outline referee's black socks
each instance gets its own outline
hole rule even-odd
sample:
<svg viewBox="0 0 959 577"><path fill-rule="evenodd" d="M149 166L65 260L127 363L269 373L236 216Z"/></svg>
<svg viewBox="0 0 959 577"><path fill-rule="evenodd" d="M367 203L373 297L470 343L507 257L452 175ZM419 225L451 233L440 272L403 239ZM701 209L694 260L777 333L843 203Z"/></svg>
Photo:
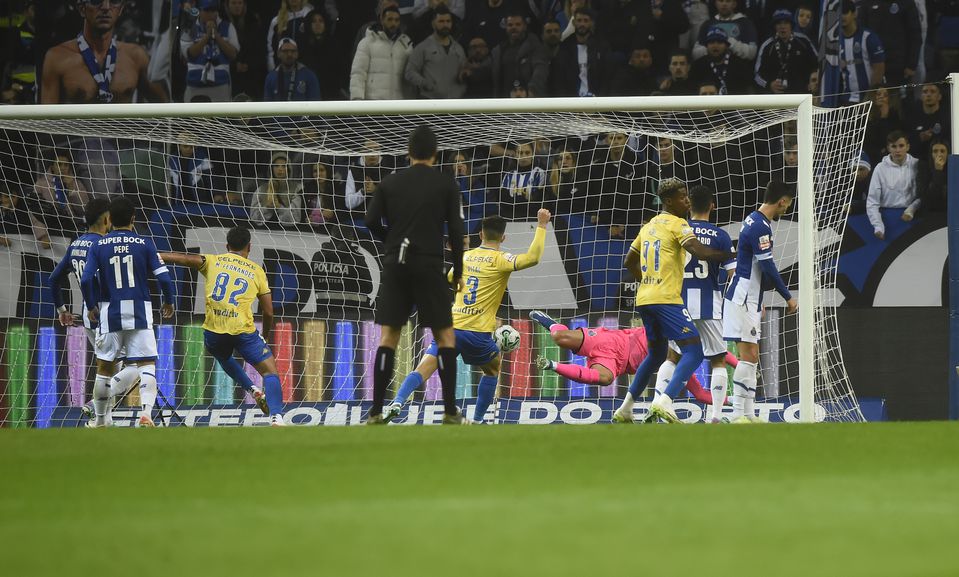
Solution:
<svg viewBox="0 0 959 577"><path fill-rule="evenodd" d="M456 403L457 353L456 348L438 348L438 367L443 396L445 414L452 415L456 413Z"/></svg>
<svg viewBox="0 0 959 577"><path fill-rule="evenodd" d="M394 371L395 353L395 349L389 348L381 345L377 350L375 359L373 397L373 404L370 410L370 416L381 415L386 391L390 383Z"/></svg>

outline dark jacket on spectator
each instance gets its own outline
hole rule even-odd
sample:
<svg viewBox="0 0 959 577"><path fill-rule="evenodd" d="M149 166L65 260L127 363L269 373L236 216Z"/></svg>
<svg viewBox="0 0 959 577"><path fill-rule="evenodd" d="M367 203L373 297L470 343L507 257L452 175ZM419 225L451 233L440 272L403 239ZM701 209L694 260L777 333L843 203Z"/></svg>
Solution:
<svg viewBox="0 0 959 577"><path fill-rule="evenodd" d="M258 16L248 10L247 14L241 18L231 20L236 31L240 47L237 57L231 63L232 91L234 95L244 93L250 96L252 100L257 101L262 99L263 80L266 74L266 55L263 48L266 41L266 30ZM237 68L242 64L246 65L247 69L244 73Z"/></svg>
<svg viewBox="0 0 959 577"><path fill-rule="evenodd" d="M920 161L917 171L917 193L921 200L920 213L932 212L937 213L945 212L947 207L947 172L948 165L942 170L935 169L931 159Z"/></svg>
<svg viewBox="0 0 959 577"><path fill-rule="evenodd" d="M309 30L309 16L302 30L296 37L299 53L299 61L315 73L319 81L323 100L343 100L343 83L341 74L342 68L340 60L343 56L338 52L336 44L328 30L326 34L318 37Z"/></svg>
<svg viewBox="0 0 959 577"><path fill-rule="evenodd" d="M580 84L577 40L575 35L569 37L561 43L558 54L553 60L550 82L551 90L551 96L579 96ZM590 94L598 96L608 96L615 72L610 56L609 44L594 32L586 42L588 70L587 74Z"/></svg>
<svg viewBox="0 0 959 577"><path fill-rule="evenodd" d="M596 27L609 44L611 51L619 53L627 57L634 46L640 43L649 46L657 66L664 67L670 50L678 46L679 36L689 29L689 22L680 0L663 0L660 7L662 13L658 21L654 19L651 0L631 0L625 4L618 0L604 0L596 4L598 21Z"/></svg>
<svg viewBox="0 0 959 577"><path fill-rule="evenodd" d="M707 82L714 82L719 89L721 94L747 94L752 92L752 82L753 68L751 64L733 54L728 49L719 62L715 62L708 54L692 63L690 74L690 79L697 85Z"/></svg>
<svg viewBox="0 0 959 577"><path fill-rule="evenodd" d="M755 65L755 82L763 91L770 91L770 85L778 79L786 82L785 93L806 93L811 72L818 67L818 59L816 51L809 39L800 33L794 33L788 42L784 43L775 36L768 39L760 46Z"/></svg>
<svg viewBox="0 0 959 577"><path fill-rule="evenodd" d="M886 54L886 62L885 74L888 86L904 84L904 68L916 70L918 65L920 48L922 43L920 19L914 0L875 0L875 1L863 3L859 13L863 26L877 33L883 44Z"/></svg>
<svg viewBox="0 0 959 577"><path fill-rule="evenodd" d="M527 33L526 38L516 46L511 45L507 39L494 48L491 53L491 66L494 97L508 97L514 82L518 81L527 87L531 95L539 97L547 96L547 84L549 73L548 63L549 59L545 49L538 38L532 34Z"/></svg>
<svg viewBox="0 0 959 577"><path fill-rule="evenodd" d="M485 39L488 46L497 46L507 38L505 30L505 20L510 13L516 10L523 11L532 16L525 0L505 0L497 7L490 7L487 0L468 0L463 25L464 31L463 38L468 39L479 36Z"/></svg>
<svg viewBox="0 0 959 577"><path fill-rule="evenodd" d="M649 95L658 89L658 85L655 76L650 69L644 70L628 65L620 68L616 73L613 78L610 90L610 94L614 96L642 96Z"/></svg>

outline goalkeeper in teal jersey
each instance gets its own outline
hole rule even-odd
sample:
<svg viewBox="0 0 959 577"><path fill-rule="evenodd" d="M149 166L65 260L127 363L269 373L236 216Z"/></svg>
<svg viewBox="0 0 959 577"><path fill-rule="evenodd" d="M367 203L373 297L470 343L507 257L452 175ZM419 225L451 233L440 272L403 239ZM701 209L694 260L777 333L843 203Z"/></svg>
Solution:
<svg viewBox="0 0 959 577"><path fill-rule="evenodd" d="M496 314L512 272L532 267L539 263L545 247L546 228L552 215L547 209L540 209L537 214L537 228L527 253L516 255L501 251L500 247L505 238L506 220L499 216L486 217L482 222L480 234L481 246L463 254L464 287L454 298L452 312L457 351L466 363L480 367L483 374L478 386L473 421L481 423L494 397L497 385L501 359L500 353L493 340L492 333L496 327ZM393 402L384 414L384 421L388 422L397 417L408 398L437 368L437 344L435 340L425 353L417 368L405 378Z"/></svg>

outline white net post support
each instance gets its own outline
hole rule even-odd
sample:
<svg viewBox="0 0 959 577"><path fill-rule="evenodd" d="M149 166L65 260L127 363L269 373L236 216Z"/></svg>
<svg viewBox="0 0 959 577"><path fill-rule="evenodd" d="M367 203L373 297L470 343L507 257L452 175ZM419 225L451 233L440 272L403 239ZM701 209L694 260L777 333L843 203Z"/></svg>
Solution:
<svg viewBox="0 0 959 577"><path fill-rule="evenodd" d="M814 213L813 183L814 163L813 103L811 95L806 95L798 106L797 130L799 153L798 176L799 230L799 307L798 311L799 333L798 345L799 375L800 420L807 423L815 421L814 406L815 367L814 363L813 338L815 327L815 260L817 238Z"/></svg>

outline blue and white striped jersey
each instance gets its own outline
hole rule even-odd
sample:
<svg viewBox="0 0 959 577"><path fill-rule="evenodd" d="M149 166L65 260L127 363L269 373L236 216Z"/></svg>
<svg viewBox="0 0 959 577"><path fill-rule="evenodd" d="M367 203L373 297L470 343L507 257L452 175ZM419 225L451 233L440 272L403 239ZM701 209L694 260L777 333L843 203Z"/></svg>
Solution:
<svg viewBox="0 0 959 577"><path fill-rule="evenodd" d="M151 275L157 279L164 295L164 302L173 303L173 291L167 267L160 259L153 241L130 230L116 230L99 239L90 251L80 280L87 307L99 306L100 333L115 332L123 330L152 328L152 304L148 280Z"/></svg>
<svg viewBox="0 0 959 577"><path fill-rule="evenodd" d="M736 259L730 259L722 263L701 260L687 252L682 292L683 300L692 319L696 320L721 319L723 296L720 281L721 271L735 269ZM700 243L720 251L732 251L732 242L728 233L711 223L699 220L690 220L689 224Z"/></svg>
<svg viewBox="0 0 959 577"><path fill-rule="evenodd" d="M879 36L870 30L860 27L852 37L842 37L840 44L840 60L842 68L842 92L847 94L843 101L856 103L864 100L863 91L869 90L872 83L872 65L885 61L885 52Z"/></svg>
<svg viewBox="0 0 959 577"><path fill-rule="evenodd" d="M747 305L757 310L761 310L763 290L763 272L760 267L760 261L773 259L773 238L770 224L766 216L757 210L753 212L743 221L739 237L736 262L735 274L726 292L725 298L739 305Z"/></svg>
<svg viewBox="0 0 959 577"><path fill-rule="evenodd" d="M88 253L96 242L101 238L100 234L88 232L75 239L68 247L64 257L57 265L49 277L48 284L51 291L54 305L57 310L63 304L61 292L62 284L66 277L71 273L75 275L79 284L81 279ZM83 327L90 329L97 329L97 323L92 323L87 316L88 309L83 302L82 311Z"/></svg>

